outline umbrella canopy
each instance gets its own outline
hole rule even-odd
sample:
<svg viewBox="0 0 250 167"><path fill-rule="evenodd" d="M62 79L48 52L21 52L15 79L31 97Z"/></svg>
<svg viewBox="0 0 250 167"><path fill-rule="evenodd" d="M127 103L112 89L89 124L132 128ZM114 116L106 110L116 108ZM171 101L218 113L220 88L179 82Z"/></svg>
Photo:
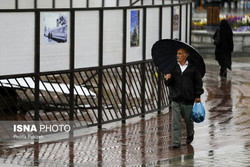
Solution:
<svg viewBox="0 0 250 167"><path fill-rule="evenodd" d="M156 66L158 67L161 72L165 74L170 73L171 67L173 64L177 62L177 51L181 48L185 48L190 52L188 57L188 61L192 62L200 72L202 77L205 75L206 70L204 61L201 55L190 45L186 43L177 40L167 39L163 39L165 40L160 40L155 43L152 48L152 54L153 60Z"/></svg>

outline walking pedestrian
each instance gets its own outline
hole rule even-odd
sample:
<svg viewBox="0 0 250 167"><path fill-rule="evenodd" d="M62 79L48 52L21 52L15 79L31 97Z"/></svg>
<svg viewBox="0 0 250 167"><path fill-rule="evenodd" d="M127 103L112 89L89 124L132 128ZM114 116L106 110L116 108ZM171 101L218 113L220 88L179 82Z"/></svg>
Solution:
<svg viewBox="0 0 250 167"><path fill-rule="evenodd" d="M222 20L219 26L213 36L214 42L215 46L216 44L215 53L215 58L218 62L221 68L220 69L220 76L226 77L227 75L227 68L231 70L231 63L232 65L231 58L231 52L233 52L234 45L233 40L233 35L232 30L230 26L227 21L226 19Z"/></svg>
<svg viewBox="0 0 250 167"><path fill-rule="evenodd" d="M194 135L194 124L192 118L191 120L191 115L194 102L201 102L200 96L204 91L202 87L203 86L202 77L200 73L191 61L188 61L189 51L185 48L180 48L177 52L177 61L172 67L169 74L166 74L165 78L166 80L165 84L170 87L170 96L172 100L172 105L171 103L172 109L172 148L178 148L180 147L182 135L181 134L181 117L184 119L186 127L186 133L187 137L186 139L186 143L189 144L193 141Z"/></svg>

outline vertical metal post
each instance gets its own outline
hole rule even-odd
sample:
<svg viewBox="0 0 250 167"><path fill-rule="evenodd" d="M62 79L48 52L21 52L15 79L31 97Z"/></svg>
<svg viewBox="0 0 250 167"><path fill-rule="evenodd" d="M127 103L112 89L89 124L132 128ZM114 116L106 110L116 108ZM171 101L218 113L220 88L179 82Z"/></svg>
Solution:
<svg viewBox="0 0 250 167"><path fill-rule="evenodd" d="M89 8L89 0L87 0L86 3L86 7Z"/></svg>
<svg viewBox="0 0 250 167"><path fill-rule="evenodd" d="M74 10L70 10L70 105L69 103L70 112L69 117L70 121L74 121L74 56L75 40L75 14Z"/></svg>
<svg viewBox="0 0 250 167"><path fill-rule="evenodd" d="M73 6L73 0L70 0L70 7L72 10Z"/></svg>
<svg viewBox="0 0 250 167"><path fill-rule="evenodd" d="M158 70L157 69L158 76L157 80L158 84L158 93L157 91L158 95L157 94L158 100L157 104L158 108L158 114L162 113L161 112L161 104L162 96L161 98L162 92L162 83L161 85L162 79L162 73ZM159 10L159 38L161 41L162 37L162 7L160 7Z"/></svg>
<svg viewBox="0 0 250 167"><path fill-rule="evenodd" d="M187 42L187 38L188 28L188 4L184 5L186 6L186 16L185 20L186 18L185 31L185 42Z"/></svg>
<svg viewBox="0 0 250 167"><path fill-rule="evenodd" d="M15 0L15 9L18 9L18 0Z"/></svg>
<svg viewBox="0 0 250 167"><path fill-rule="evenodd" d="M143 119L145 116L145 93L146 75L145 77L146 73L145 72L146 68L145 64L146 56L146 17L147 13L146 12L146 8L143 8L143 36L142 40L143 38L142 49L142 54L143 58L142 56L143 61L142 66L142 72L141 76L142 80L141 93L142 107L141 105L142 117Z"/></svg>
<svg viewBox="0 0 250 167"><path fill-rule="evenodd" d="M34 9L38 8L37 7L37 0L35 0L34 3Z"/></svg>
<svg viewBox="0 0 250 167"><path fill-rule="evenodd" d="M179 21L179 40L183 39L182 38L181 34L182 32L182 20L181 22L182 18L182 5L180 5L180 9L179 13L180 11L179 16L180 16Z"/></svg>
<svg viewBox="0 0 250 167"><path fill-rule="evenodd" d="M106 7L105 6L105 0L102 0L102 8Z"/></svg>
<svg viewBox="0 0 250 167"><path fill-rule="evenodd" d="M171 0L171 5L172 3L171 10L171 39L173 39L173 13L174 9L173 4L173 0Z"/></svg>
<svg viewBox="0 0 250 167"><path fill-rule="evenodd" d="M52 7L54 10L55 6L55 0L53 0L52 3Z"/></svg>
<svg viewBox="0 0 250 167"><path fill-rule="evenodd" d="M162 39L162 19L163 17L162 18L163 12L162 13L163 10L162 5L159 9L159 39Z"/></svg>
<svg viewBox="0 0 250 167"><path fill-rule="evenodd" d="M125 9L123 9L123 58L122 75L122 123L125 124L126 122L126 107L125 109L126 105L126 57L127 51L126 53L127 43L127 10Z"/></svg>
<svg viewBox="0 0 250 167"><path fill-rule="evenodd" d="M103 71L102 66L103 68L103 10L100 10L99 13L99 63L98 80L98 128L101 129L102 127L102 83Z"/></svg>
<svg viewBox="0 0 250 167"><path fill-rule="evenodd" d="M39 89L40 67L40 11L37 10L35 13L35 46L34 50L35 54L35 60L34 64L35 72L35 110L35 121L38 121L39 119Z"/></svg>
<svg viewBox="0 0 250 167"><path fill-rule="evenodd" d="M189 44L191 44L191 34L192 20L192 1L190 4L190 18L189 22L190 20L190 24L189 27L190 25L189 32Z"/></svg>

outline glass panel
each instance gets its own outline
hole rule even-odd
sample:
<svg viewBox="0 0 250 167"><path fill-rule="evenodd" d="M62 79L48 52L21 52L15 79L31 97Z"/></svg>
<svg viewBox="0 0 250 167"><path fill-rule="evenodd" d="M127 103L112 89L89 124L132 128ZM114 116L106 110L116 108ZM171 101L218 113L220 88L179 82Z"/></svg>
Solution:
<svg viewBox="0 0 250 167"><path fill-rule="evenodd" d="M110 10L104 12L104 44L103 42L104 48L103 47L104 52L103 63L105 65L122 63L123 45L123 11L121 10Z"/></svg>
<svg viewBox="0 0 250 167"><path fill-rule="evenodd" d="M0 37L1 35L0 42L0 75L19 74L26 73L30 73L34 72L34 29L35 31L34 22L34 13L0 13L0 18L1 22L0 27Z"/></svg>
<svg viewBox="0 0 250 167"><path fill-rule="evenodd" d="M99 12L97 11L85 11L83 12L76 12L75 15L75 35L76 33L75 37L75 67L78 68L90 67L99 65L98 61L99 59Z"/></svg>
<svg viewBox="0 0 250 167"><path fill-rule="evenodd" d="M157 8L148 8L147 11L147 26L146 24L147 29L146 36L147 36L146 47L146 59L152 59L151 53L151 49L154 43L159 40L159 9Z"/></svg>

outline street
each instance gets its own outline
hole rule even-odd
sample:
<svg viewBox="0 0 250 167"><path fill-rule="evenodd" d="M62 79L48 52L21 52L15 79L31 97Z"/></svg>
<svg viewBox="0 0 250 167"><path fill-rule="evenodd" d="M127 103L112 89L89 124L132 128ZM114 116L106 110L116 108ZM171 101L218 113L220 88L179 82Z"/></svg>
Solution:
<svg viewBox="0 0 250 167"><path fill-rule="evenodd" d="M18 146L10 143L8 147L2 145L0 155L0 166L82 166L86 167L97 166L105 166L109 167L120 166L152 166L157 167L176 166L224 166L241 167L250 166L249 157L250 135L249 131L250 127L250 64L249 66L250 58L245 57L243 58L233 58L232 71L228 71L228 78L221 78L219 75L219 65L211 58L205 60L207 72L203 80L205 93L201 97L206 110L206 117L204 122L195 124L195 137L193 142L190 146L185 143L185 131L183 125L183 138L180 149L173 149L171 146L171 113L166 109L159 115L155 113L147 115L145 120L137 117L128 120L126 125L122 125L118 122L105 125L101 131L95 127L84 129L74 132L75 138L68 140L53 137L54 141L29 145Z"/></svg>

